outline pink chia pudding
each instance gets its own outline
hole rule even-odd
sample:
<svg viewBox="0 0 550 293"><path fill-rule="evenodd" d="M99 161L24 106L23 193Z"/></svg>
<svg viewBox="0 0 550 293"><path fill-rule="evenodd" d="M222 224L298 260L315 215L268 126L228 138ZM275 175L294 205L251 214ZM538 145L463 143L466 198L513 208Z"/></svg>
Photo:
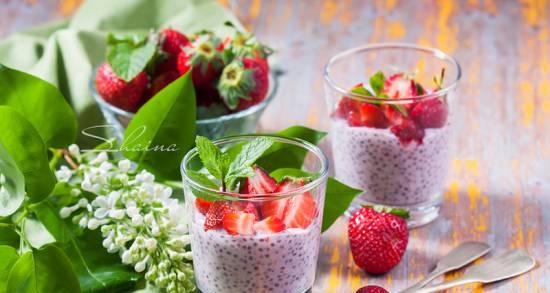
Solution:
<svg viewBox="0 0 550 293"><path fill-rule="evenodd" d="M315 277L315 269L319 250L320 220L319 218L306 229L294 228L275 234L230 235L222 229L211 230L205 231L200 224L192 224L192 238L196 279L197 284L203 293L241 293L245 292L264 293L302 293L312 287ZM204 222L204 217L196 219L199 223Z"/></svg>
<svg viewBox="0 0 550 293"><path fill-rule="evenodd" d="M413 206L440 198L448 168L449 158L448 144L449 138L449 123L440 128L427 128L421 144L416 143L402 144L389 129L366 127L351 127L344 119L333 119L331 130L336 176L349 185L359 187L365 191L361 199L367 202L398 206Z"/></svg>

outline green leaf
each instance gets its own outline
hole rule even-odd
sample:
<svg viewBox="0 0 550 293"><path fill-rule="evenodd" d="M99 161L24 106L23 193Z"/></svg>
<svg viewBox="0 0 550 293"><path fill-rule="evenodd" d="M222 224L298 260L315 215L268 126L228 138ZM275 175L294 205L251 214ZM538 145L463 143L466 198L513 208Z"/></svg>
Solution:
<svg viewBox="0 0 550 293"><path fill-rule="evenodd" d="M331 177L329 177L327 181L324 209L323 215L322 232L326 231L348 208L353 199L358 195L364 191L352 188L346 185Z"/></svg>
<svg viewBox="0 0 550 293"><path fill-rule="evenodd" d="M261 158L257 160L257 164L270 172L282 168L292 168L301 169L305 156L307 155L307 151L300 147L292 145L280 143L276 141L269 150L267 150ZM298 138L309 142L316 145L326 134L325 132L318 131L302 126L293 126L274 134L285 137Z"/></svg>
<svg viewBox="0 0 550 293"><path fill-rule="evenodd" d="M69 258L60 250L54 246L48 246L41 249L26 253L19 258L14 265L9 275L7 285L7 292L28 293L77 293L81 292L78 280L71 266Z"/></svg>
<svg viewBox="0 0 550 293"><path fill-rule="evenodd" d="M122 264L118 254L109 254L102 245L102 239L99 231L88 231L81 236L76 238L65 244L59 246L71 260L71 264L77 276L83 292L126 292L134 288L137 281L141 278L140 274L136 273L133 268Z"/></svg>
<svg viewBox="0 0 550 293"><path fill-rule="evenodd" d="M208 139L201 136L197 136L195 141L198 153L201 160L204 166L208 171L211 175L220 180L224 179L228 169L229 165L229 157L225 154L223 154L219 148Z"/></svg>
<svg viewBox="0 0 550 293"><path fill-rule="evenodd" d="M57 242L64 243L70 240L71 238L70 232L67 228L64 222L60 217L56 209L52 205L49 201L42 201L42 202L35 204L29 206L30 210L35 214L37 218L43 225L51 235Z"/></svg>
<svg viewBox="0 0 550 293"><path fill-rule="evenodd" d="M382 92L384 85L385 81L385 77L382 71L379 71L369 78L369 83L375 94L375 96L379 96Z"/></svg>
<svg viewBox="0 0 550 293"><path fill-rule="evenodd" d="M403 116L408 117L408 112L406 108L402 105L398 104L392 104L393 107L400 112Z"/></svg>
<svg viewBox="0 0 550 293"><path fill-rule="evenodd" d="M372 96L370 97L376 96L373 94L367 89L361 85L362 86L358 86L352 89L351 92L359 95L366 96Z"/></svg>
<svg viewBox="0 0 550 293"><path fill-rule="evenodd" d="M23 201L25 196L25 187L23 175L17 167L16 163L1 143L0 144L0 216L4 217L9 216L15 212L19 208Z"/></svg>
<svg viewBox="0 0 550 293"><path fill-rule="evenodd" d="M124 139L120 148L124 156L136 162L140 167L145 168L157 175L167 179L176 180L180 179L179 164L188 150L194 145L196 114L195 95L193 86L189 72L167 86L144 105L136 114L125 131Z"/></svg>
<svg viewBox="0 0 550 293"><path fill-rule="evenodd" d="M370 206L372 209L379 213L387 213L400 217L404 219L408 219L410 216L409 211L405 209L397 208L390 207L381 205L373 205L375 206Z"/></svg>
<svg viewBox="0 0 550 293"><path fill-rule="evenodd" d="M6 288L9 274L13 266L19 257L16 249L10 246L0 245L0 293L7 293Z"/></svg>
<svg viewBox="0 0 550 293"><path fill-rule="evenodd" d="M55 242L55 238L52 235L42 223L36 219L30 218L26 218L23 222L22 228L24 236L32 247L37 249L48 244Z"/></svg>
<svg viewBox="0 0 550 293"><path fill-rule="evenodd" d="M300 169L290 168L280 168L270 173L270 176L276 180L278 182L280 182L286 178L296 179L303 178L308 180L309 181L313 180L318 177L318 174L305 171Z"/></svg>
<svg viewBox="0 0 550 293"><path fill-rule="evenodd" d="M29 121L34 127L47 147L63 148L74 142L77 134L77 122L75 114L59 90L54 86L43 80L29 74L6 67L0 64L0 88L3 92L0 96L0 105L5 105L10 107L15 110Z"/></svg>
<svg viewBox="0 0 550 293"><path fill-rule="evenodd" d="M155 38L150 38L150 41L144 44L124 41L115 43L108 48L107 57L108 62L116 75L126 81L130 81L145 69L154 56L156 51L158 40Z"/></svg>
<svg viewBox="0 0 550 293"><path fill-rule="evenodd" d="M0 223L0 245L7 245L15 248L19 248L20 244L20 239L19 235L14 229L14 225L12 224Z"/></svg>
<svg viewBox="0 0 550 293"><path fill-rule="evenodd" d="M234 187L238 179L247 177L253 175L254 172L251 166L259 159L265 151L271 147L274 143L273 139L268 137L258 137L244 145L241 151L231 163L228 170L226 177L224 178L226 185L229 190L233 190Z"/></svg>
<svg viewBox="0 0 550 293"><path fill-rule="evenodd" d="M46 148L35 128L20 114L15 110L6 106L0 106L0 141L16 163L18 168L24 174L26 192L31 202L37 202L47 197L55 185L56 181L55 175L49 167Z"/></svg>

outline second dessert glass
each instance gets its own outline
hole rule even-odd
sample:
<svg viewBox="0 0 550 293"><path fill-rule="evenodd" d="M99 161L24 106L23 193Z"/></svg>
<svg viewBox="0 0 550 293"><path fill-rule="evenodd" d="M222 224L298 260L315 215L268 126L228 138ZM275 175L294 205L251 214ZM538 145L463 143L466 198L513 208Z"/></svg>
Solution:
<svg viewBox="0 0 550 293"><path fill-rule="evenodd" d="M191 241L196 282L199 289L204 293L226 292L231 293L253 292L260 293L305 293L313 286L319 249L328 166L327 158L318 147L302 140L272 137L277 144L284 148L296 148L308 153L301 169L306 172L316 174L313 180L299 188L288 191L283 190L268 194L244 194L225 192L210 188L192 179L189 174L202 168L197 149L191 150L184 158L181 166ZM251 215L249 221L255 221L254 229L245 234L231 235L222 228L205 230L205 216L201 209L202 200L196 196L202 193L216 194L229 200L210 203L215 203L258 209L260 219L266 208L286 206L291 207L293 203L307 201L315 210L308 222L301 221L300 225L287 224L284 230L276 233L262 232L256 225L262 223ZM248 142L259 136L247 135L227 138L213 142L224 151ZM287 217L290 212L284 210Z"/></svg>
<svg viewBox="0 0 550 293"><path fill-rule="evenodd" d="M461 69L456 60L439 50L408 44L395 44L389 43L357 47L337 54L326 65L324 74L327 106L331 116L331 138L336 177L347 184L360 188L365 191L356 201L352 209L364 204L377 204L408 209L411 215L408 225L414 227L428 223L437 217L442 200L445 181L450 161L449 146L455 98L455 90L461 75ZM410 78L410 81L415 87L433 85L433 87L420 90L418 94L409 96L377 97L352 90L359 82L369 85L369 77L379 71L388 75L398 73ZM412 118L413 109L420 104L426 105L437 104L445 111L444 121L438 121L440 125L418 129L422 136L416 141L406 141L402 138L410 134L403 131L405 125L422 124ZM372 104L380 110L388 124L371 127L355 122L353 115L364 115L351 112L341 115L343 101L359 105L370 104L363 109L369 110ZM441 75L444 68L445 78L436 90L432 79ZM392 119L391 115L402 115L395 110L409 111L409 115L402 119ZM385 79L384 88L389 80ZM405 92L403 88L396 89ZM401 137L397 137L399 130Z"/></svg>

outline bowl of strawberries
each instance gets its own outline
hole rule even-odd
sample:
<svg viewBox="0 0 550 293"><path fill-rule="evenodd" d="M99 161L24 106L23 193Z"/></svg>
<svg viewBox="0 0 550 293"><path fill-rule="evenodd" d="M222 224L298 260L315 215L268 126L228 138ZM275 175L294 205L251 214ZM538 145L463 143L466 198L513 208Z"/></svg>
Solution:
<svg viewBox="0 0 550 293"><path fill-rule="evenodd" d="M114 128L116 137L122 138L125 129L138 110L164 88L184 74L190 73L195 91L197 112L196 127L198 134L214 139L232 135L255 132L261 115L276 93L277 85L277 76L270 68L268 58L272 52L268 47L258 42L253 35L236 30L233 36L221 37L210 31L205 30L188 35L170 27L159 31L141 35L137 34L120 35L110 34L107 39L107 59L94 70L90 83L91 92L109 125Z"/></svg>

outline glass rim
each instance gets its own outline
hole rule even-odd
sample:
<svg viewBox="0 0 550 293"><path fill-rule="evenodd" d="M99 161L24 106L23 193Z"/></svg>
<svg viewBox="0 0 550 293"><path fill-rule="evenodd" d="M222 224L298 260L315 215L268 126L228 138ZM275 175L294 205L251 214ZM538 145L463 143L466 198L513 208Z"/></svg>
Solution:
<svg viewBox="0 0 550 293"><path fill-rule="evenodd" d="M428 47L407 43L377 43L358 46L341 52L331 57L325 66L323 76L326 83L328 85L334 90L347 97L362 101L380 102L384 100L384 104L404 104L421 100L439 97L447 94L456 88L462 75L462 70L460 65L454 58L440 50L435 48ZM416 96L410 96L394 99L387 99L354 93L346 89L335 82L331 76L331 68L334 63L353 54L366 51L384 50L385 49L407 49L431 54L434 57L441 60L447 61L455 67L456 71L456 75L451 83L443 88L435 92Z"/></svg>
<svg viewBox="0 0 550 293"><path fill-rule="evenodd" d="M269 76L270 86L265 99L261 102L251 107L244 110L216 117L204 119L196 119L196 125L205 125L223 122L248 116L254 114L254 113L263 111L276 95L279 83L278 78L282 73L276 70L271 70ZM89 85L93 98L100 106L108 109L116 114L132 119L136 114L136 113L119 108L109 103L102 98L97 91L94 78L98 67L97 67L92 70L92 75L89 81Z"/></svg>
<svg viewBox="0 0 550 293"><path fill-rule="evenodd" d="M237 135L215 140L213 143L218 146L224 144L232 142L244 141L259 137L270 137L279 142L290 144L300 147L314 154L321 163L319 176L314 179L303 186L289 191L281 192L258 194L251 196L248 194L242 194L235 192L222 191L204 186L190 178L187 174L186 169L186 164L198 154L196 147L187 152L182 161L180 167L184 185L189 184L195 189L217 194L225 197L229 200L238 201L269 201L276 200L302 194L319 186L325 181L328 176L329 168L329 163L328 159L322 150L317 146L302 139L286 137L277 135L265 134L249 134L245 135Z"/></svg>

